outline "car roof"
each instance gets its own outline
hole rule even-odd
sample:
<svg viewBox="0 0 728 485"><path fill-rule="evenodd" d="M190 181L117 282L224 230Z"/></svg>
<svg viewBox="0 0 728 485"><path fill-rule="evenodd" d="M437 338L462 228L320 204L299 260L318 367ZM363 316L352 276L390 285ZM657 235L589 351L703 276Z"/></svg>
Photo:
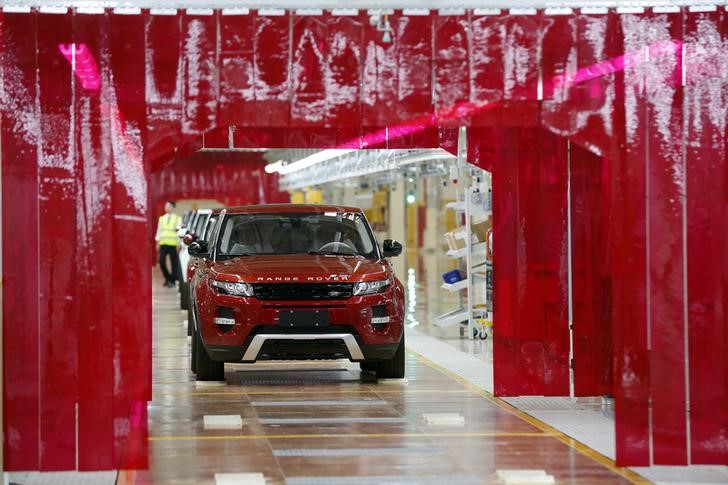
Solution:
<svg viewBox="0 0 728 485"><path fill-rule="evenodd" d="M361 212L360 208L348 206L330 205L298 204L261 204L259 205L251 205L232 207L226 209L227 214L250 213L313 213L336 212Z"/></svg>

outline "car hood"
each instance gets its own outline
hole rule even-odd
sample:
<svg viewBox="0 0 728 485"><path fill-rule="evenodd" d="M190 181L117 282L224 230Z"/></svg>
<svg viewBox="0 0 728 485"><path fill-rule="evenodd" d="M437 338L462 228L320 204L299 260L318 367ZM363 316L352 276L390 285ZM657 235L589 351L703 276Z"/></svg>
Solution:
<svg viewBox="0 0 728 485"><path fill-rule="evenodd" d="M212 277L230 281L238 281L255 283L328 282L348 282L369 281L387 278L389 266L382 261L370 260L361 257L339 256L309 255L262 255L260 256L245 256L225 261L217 261L212 268Z"/></svg>

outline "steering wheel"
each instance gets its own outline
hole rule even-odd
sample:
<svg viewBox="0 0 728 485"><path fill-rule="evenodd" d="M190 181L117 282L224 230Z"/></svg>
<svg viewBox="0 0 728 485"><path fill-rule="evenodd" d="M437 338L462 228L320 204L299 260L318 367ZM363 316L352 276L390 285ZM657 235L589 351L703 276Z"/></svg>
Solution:
<svg viewBox="0 0 728 485"><path fill-rule="evenodd" d="M336 252L344 254L355 254L356 250L348 244L343 242L330 242L325 244L318 249L319 252Z"/></svg>

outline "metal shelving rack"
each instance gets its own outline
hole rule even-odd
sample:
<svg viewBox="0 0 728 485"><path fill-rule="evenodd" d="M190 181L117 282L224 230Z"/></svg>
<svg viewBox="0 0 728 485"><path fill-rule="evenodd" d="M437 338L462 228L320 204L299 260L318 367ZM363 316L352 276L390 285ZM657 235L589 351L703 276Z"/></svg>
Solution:
<svg viewBox="0 0 728 485"><path fill-rule="evenodd" d="M461 249L448 251L447 256L465 260L466 276L463 280L453 284L443 283L442 289L453 292L460 292L467 289L467 294L461 297L461 307L438 317L437 325L445 327L467 321L467 336L472 337L478 335L482 338L486 338L487 334L484 329L476 330L476 320L489 319L491 306L487 299L484 308L476 308L475 297L473 289L476 279L487 280L489 271L493 270L485 258L485 250L486 242L472 243L472 226L473 218L478 216L487 217L489 213L481 206L477 206L472 203L473 196L479 191L484 197L488 195L484 177L473 177L472 171L479 170L473 167L468 168L467 155L467 145L465 128L460 128L458 144L458 152L457 167L461 174L468 173L463 181L465 187L462 191L462 199L458 193L458 201L447 204L446 209L455 211L464 215L466 236L465 240L466 246ZM480 183L473 182L479 178Z"/></svg>

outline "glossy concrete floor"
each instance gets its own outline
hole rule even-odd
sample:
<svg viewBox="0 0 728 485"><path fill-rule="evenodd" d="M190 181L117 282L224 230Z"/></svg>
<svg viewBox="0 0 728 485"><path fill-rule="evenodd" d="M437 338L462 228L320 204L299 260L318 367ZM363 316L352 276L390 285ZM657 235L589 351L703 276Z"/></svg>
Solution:
<svg viewBox="0 0 728 485"><path fill-rule="evenodd" d="M341 361L232 365L226 366L226 382L196 385L189 368L189 340L182 322L187 315L179 310L177 292L157 286L154 296L154 395L149 407L150 433L150 471L121 474L118 483L215 484L215 473L263 473L268 484L352 484L421 483L425 484L498 483L497 471L507 469L536 469L553 476L557 483L589 484L642 482L641 478L629 471L616 469L608 460L502 402L463 382L413 352L407 354L407 381L361 383L357 364ZM204 415L240 415L243 420L242 429L205 431L203 424ZM458 413L465 418L464 426L425 424L422 413Z"/></svg>

